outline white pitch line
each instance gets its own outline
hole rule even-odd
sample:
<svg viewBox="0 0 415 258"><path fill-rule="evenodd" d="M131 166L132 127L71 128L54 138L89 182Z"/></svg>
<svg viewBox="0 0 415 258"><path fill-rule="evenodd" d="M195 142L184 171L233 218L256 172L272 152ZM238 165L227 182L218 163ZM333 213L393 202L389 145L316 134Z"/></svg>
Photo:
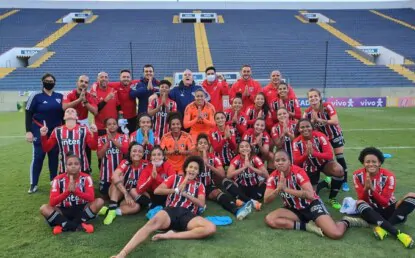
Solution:
<svg viewBox="0 0 415 258"><path fill-rule="evenodd" d="M346 132L359 131L410 131L415 130L415 128L357 128L353 129L343 129L342 131Z"/></svg>
<svg viewBox="0 0 415 258"><path fill-rule="evenodd" d="M375 147L381 150L384 149L415 149L415 146L386 146L382 147ZM361 150L367 147L367 146L365 147L345 147L345 149L350 150Z"/></svg>

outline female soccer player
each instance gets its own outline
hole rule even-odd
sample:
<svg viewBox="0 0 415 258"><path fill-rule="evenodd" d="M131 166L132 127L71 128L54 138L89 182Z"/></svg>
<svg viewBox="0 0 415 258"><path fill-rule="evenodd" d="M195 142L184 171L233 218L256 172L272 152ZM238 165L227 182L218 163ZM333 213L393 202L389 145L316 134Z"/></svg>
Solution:
<svg viewBox="0 0 415 258"><path fill-rule="evenodd" d="M170 131L162 137L161 143L161 147L165 152L165 154L169 162L173 167L176 173L183 174L182 170L185 159L192 151L194 147L193 141L190 135L182 130L182 124L181 115L176 112L170 113L168 118Z"/></svg>
<svg viewBox="0 0 415 258"><path fill-rule="evenodd" d="M317 128L327 136L334 151L336 158L337 162L343 167L344 173L344 181L342 187L342 191L349 191L349 187L347 181L347 165L344 156L344 139L341 127L340 128L339 119L337 113L334 107L331 103L322 101L321 94L319 90L315 89L309 89L308 96L310 107L305 110L303 117L309 119L313 123L317 125Z"/></svg>
<svg viewBox="0 0 415 258"><path fill-rule="evenodd" d="M294 163L304 169L309 177L312 185L316 187L319 181L320 176L320 172L332 177L331 186L329 197L329 201L333 208L338 210L341 208L341 204L337 201L336 197L343 182L343 168L337 162L333 161L333 152L326 136L322 133L313 129L312 124L308 119L303 118L298 121L296 132L297 138L293 140L293 145Z"/></svg>
<svg viewBox="0 0 415 258"><path fill-rule="evenodd" d="M236 129L235 132L236 139L236 143L239 144L245 131L247 130L247 118L246 118L244 113L242 110L243 105L242 100L242 94L238 93L237 93L232 102L231 108L224 111L226 118L226 124L231 126Z"/></svg>
<svg viewBox="0 0 415 258"><path fill-rule="evenodd" d="M334 240L341 239L347 229L353 223L346 220L336 222L332 219L323 203L314 191L306 172L301 168L291 164L288 154L283 150L278 150L275 154L275 165L277 169L268 178L264 201L266 203L271 203L279 194L284 202L284 208L280 208L268 214L265 218L265 223L270 227L276 229L285 229L302 230L315 233L320 236L324 235ZM310 222L314 220L315 224Z"/></svg>
<svg viewBox="0 0 415 258"><path fill-rule="evenodd" d="M301 109L298 100L295 96L295 94L289 94L289 89L287 84L283 82L281 82L278 86L278 96L270 101L270 105L272 110L275 115L274 116L274 121L276 122L277 118L276 113L278 109L283 107L287 109L289 116L290 120L299 120L301 117Z"/></svg>
<svg viewBox="0 0 415 258"><path fill-rule="evenodd" d="M224 180L223 184L226 190L234 197L241 200L246 203L252 199L254 206L257 210L261 210L261 203L257 201L263 197L266 185L264 181L268 177L268 173L261 159L257 156L253 154L253 151L249 142L242 140L238 147L238 155L232 160L227 172L227 176L228 180Z"/></svg>
<svg viewBox="0 0 415 258"><path fill-rule="evenodd" d="M389 234L397 238L406 248L411 248L415 245L412 237L395 228L396 224L404 223L408 215L415 209L415 193L407 193L402 200L396 201L394 194L396 186L396 179L394 173L386 169L381 167L384 161L383 153L378 149L373 147L369 147L362 150L359 156L359 160L364 167L355 171L353 175L354 184L358 198L357 204L357 208L362 218L369 223L376 225L374 229L374 234L378 239L383 240Z"/></svg>
<svg viewBox="0 0 415 258"><path fill-rule="evenodd" d="M201 89L195 90L195 101L191 103L186 107L184 115L184 119L183 124L186 129L190 128L190 134L192 137L193 142L196 142L197 135L202 132L206 132L215 126L214 116L215 112L214 106L205 100L206 96L204 91Z"/></svg>
<svg viewBox="0 0 415 258"><path fill-rule="evenodd" d="M104 207L99 211L99 215L103 215L107 214L104 220L104 225L110 225L117 215L121 215L134 214L139 212L141 208L149 207L150 199L147 195L139 195L136 189L138 180L144 168L148 165L147 161L143 159L144 153L144 147L136 142L132 142L129 147L127 159L123 160L114 172L112 178L112 183L109 189L110 202L108 207ZM121 201L119 209L118 206L119 201Z"/></svg>
<svg viewBox="0 0 415 258"><path fill-rule="evenodd" d="M294 140L295 136L294 134L296 125L294 121L289 119L289 113L285 107L278 108L277 114L278 122L272 127L271 134L273 141L274 145L276 146L278 150L283 149L286 151L290 158L291 163L293 163L292 141Z"/></svg>
<svg viewBox="0 0 415 258"><path fill-rule="evenodd" d="M68 153L65 164L66 166L65 173L59 175L53 179L50 194L50 199L49 204L43 204L40 208L40 212L45 218L50 226L53 227L53 234L57 235L65 231L71 231L82 230L88 233L94 233L94 226L85 222L95 218L97 213L105 203L100 197L95 199L92 178L87 174L81 171L81 160L75 155Z"/></svg>
<svg viewBox="0 0 415 258"><path fill-rule="evenodd" d="M30 168L30 187L28 191L29 194L37 192L38 186L38 181L43 166L43 162L46 154L42 149L40 133L40 129L43 125L43 120L49 126L49 137L55 128L61 125L63 116L62 103L63 95L54 91L56 81L54 76L50 74L43 75L41 80L43 85L42 91L31 94L27 101L25 116L26 138L27 142L33 143L33 156ZM57 146L48 152L48 163L50 174L50 182L57 175L59 150Z"/></svg>
<svg viewBox="0 0 415 258"><path fill-rule="evenodd" d="M118 129L117 120L113 118L109 118L104 121L106 126L107 134L98 138L98 142L97 155L100 160L101 158L100 177L100 181L99 190L102 195L107 196L108 192L111 182L112 175L115 170L123 159L123 154L128 154L128 148L129 142L128 135L118 133Z"/></svg>
<svg viewBox="0 0 415 258"><path fill-rule="evenodd" d="M73 108L67 108L64 114L65 125L61 126L55 128L48 139L48 128L45 121L43 127L40 129L42 148L44 152L49 152L58 144L60 154L59 167L61 173L65 173L66 166L65 163L67 156L69 152L76 154L80 158L81 164L81 171L88 173L90 172L90 165L88 161L85 149L87 145L92 150L97 150L97 136L93 134L97 134L97 129L95 125L90 125L90 131L87 127L77 124L77 111Z"/></svg>
<svg viewBox="0 0 415 258"><path fill-rule="evenodd" d="M152 129L152 122L151 118L148 114L144 113L143 113L139 116L138 121L138 129L130 135L130 143L132 142L136 142L140 144L144 147L144 160L150 161L150 152L153 147L155 143L155 139L153 130Z"/></svg>
<svg viewBox="0 0 415 258"><path fill-rule="evenodd" d="M195 156L190 156L185 161L183 168L186 176L178 175L171 176L167 179L155 190L155 194L164 195L168 195L166 208L158 213L140 229L137 232L122 250L114 257L119 258L125 257L147 238L151 233L160 230L169 230L168 232L154 235L151 239L154 241L162 239L202 239L214 234L217 231L215 225L202 217L196 215L199 207L204 207L205 203L205 187L197 179L198 175L203 172L204 165L202 158Z"/></svg>
<svg viewBox="0 0 415 258"><path fill-rule="evenodd" d="M202 133L198 135L197 142L197 154L203 158L204 162L204 173L199 174L199 179L201 183L205 186L206 192L206 196L211 200L215 201L221 205L222 207L236 216L238 220L242 220L251 213L252 209L253 202L250 201L246 203L239 209L234 198L223 192L215 185L215 179L219 178L221 182L225 177L225 171L221 161L214 153L210 152L210 146L208 136Z"/></svg>
<svg viewBox="0 0 415 258"><path fill-rule="evenodd" d="M245 115L248 120L247 122L248 128L253 128L254 126L255 121L259 118L264 119L266 123L266 128L270 131L273 125L273 119L270 108L269 108L267 100L263 92L260 92L255 96L254 105L249 106L245 111Z"/></svg>
<svg viewBox="0 0 415 258"><path fill-rule="evenodd" d="M162 136L169 131L169 128L167 119L170 112L177 112L177 105L175 101L171 100L168 96L170 90L171 84L168 80L161 80L159 85L160 93L159 97L150 97L148 107L148 115L152 116L154 128L155 138L155 144L159 146Z"/></svg>
<svg viewBox="0 0 415 258"><path fill-rule="evenodd" d="M151 203L151 208L158 206L165 206L166 201L167 197L164 195L155 195L154 190L170 176L175 175L176 173L171 164L167 161L165 159L164 153L160 146L155 146L150 153L151 157L151 161L148 165L142 172L139 178L137 185L137 192L140 196L146 193L150 195Z"/></svg>
<svg viewBox="0 0 415 258"><path fill-rule="evenodd" d="M222 164L229 166L231 161L235 155L234 153L237 147L236 142L235 131L233 127L229 125L226 125L226 118L225 113L221 112L216 112L215 117L216 127L215 127L209 131L209 139L211 144L214 151L220 159Z"/></svg>
<svg viewBox="0 0 415 258"><path fill-rule="evenodd" d="M242 138L245 141L249 142L255 155L259 156L263 160L270 160L272 164L273 154L270 150L270 145L271 137L265 129L266 125L265 120L259 117L254 123L254 127L247 130L244 134ZM272 167L274 165L268 164Z"/></svg>

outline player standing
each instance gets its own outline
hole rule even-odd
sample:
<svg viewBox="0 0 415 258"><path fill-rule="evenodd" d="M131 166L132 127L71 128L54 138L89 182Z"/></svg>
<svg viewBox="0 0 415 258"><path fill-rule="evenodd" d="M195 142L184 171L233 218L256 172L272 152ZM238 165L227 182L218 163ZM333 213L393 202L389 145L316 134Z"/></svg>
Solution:
<svg viewBox="0 0 415 258"><path fill-rule="evenodd" d="M226 124L231 126L236 129L235 131L236 143L239 144L242 139L243 134L244 134L247 129L247 119L243 111L242 110L243 105L242 100L242 95L238 92L234 98L233 97L231 108L228 109L224 111L226 118Z"/></svg>

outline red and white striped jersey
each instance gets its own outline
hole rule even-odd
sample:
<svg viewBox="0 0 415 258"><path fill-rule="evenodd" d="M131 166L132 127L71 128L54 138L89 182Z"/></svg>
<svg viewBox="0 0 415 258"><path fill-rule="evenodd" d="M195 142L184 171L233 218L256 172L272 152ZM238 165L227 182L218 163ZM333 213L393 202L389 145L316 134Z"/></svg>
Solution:
<svg viewBox="0 0 415 258"><path fill-rule="evenodd" d="M177 111L177 106L176 102L168 98L166 102L167 102L165 106L161 106L161 109L152 117L155 142L156 145L160 145L161 137L169 131L169 125L167 119L168 113ZM155 109L159 106L160 106L162 102L162 99L163 98L159 97L148 103L148 109L151 110Z"/></svg>
<svg viewBox="0 0 415 258"><path fill-rule="evenodd" d="M136 167L127 160L122 160L117 169L121 170L121 171L124 176L124 187L125 187L127 191L129 191L134 188L136 188L140 175L143 170L148 164L149 163L145 160L141 159Z"/></svg>
<svg viewBox="0 0 415 258"><path fill-rule="evenodd" d="M340 126L341 125L328 125L330 124L323 125L317 124L317 126L318 130L324 133L328 138L330 140L334 139L342 135L342 130ZM329 102L325 102L324 104L323 102L323 108L317 112L317 117L326 120L330 120L331 117L337 114L337 113L333 105ZM311 106L304 111L304 117L309 119L310 121L312 118L312 114L313 110Z"/></svg>
<svg viewBox="0 0 415 258"><path fill-rule="evenodd" d="M273 114L273 119L276 123L278 121L277 114L278 109L282 107L286 108L288 112L294 113L294 117L290 116L290 120L297 120L301 119L301 109L297 98L295 98L291 97L284 100L278 97L277 97L270 101L269 104ZM280 104L281 100L283 105Z"/></svg>
<svg viewBox="0 0 415 258"><path fill-rule="evenodd" d="M244 134L242 138L242 140L248 141L251 144L256 141L255 131L253 128L249 128ZM262 135L261 140L262 145L269 145L271 137L270 136L265 130ZM256 155L261 155L260 148L260 147L257 142L257 144L253 145L253 150Z"/></svg>
<svg viewBox="0 0 415 258"><path fill-rule="evenodd" d="M243 111L240 111L238 117L237 116L237 121L235 124L233 121L234 112L232 109L228 109L224 111L226 119L226 124L231 126L236 129L235 131L236 143L239 144L245 131L247 130L247 119Z"/></svg>
<svg viewBox="0 0 415 258"><path fill-rule="evenodd" d="M254 186L260 183L260 179L258 175L253 171L249 168L247 168L239 174L232 179L239 185L246 186ZM231 166L232 164L235 168L235 170L236 170L244 166L245 160L239 153L231 162ZM258 169L264 166L264 164L262 160L257 156L251 156L249 160L252 165L256 168Z"/></svg>
<svg viewBox="0 0 415 258"><path fill-rule="evenodd" d="M121 162L123 158L123 154L127 154L128 152L129 141L128 136L123 134L117 133L115 137L114 136L115 141L122 145L122 149L118 149L113 142L108 140L108 135L100 136L98 139L98 151L102 150L107 142L109 143L108 149L107 147L104 157L101 159L100 176L100 182L111 182L112 174Z"/></svg>
<svg viewBox="0 0 415 258"><path fill-rule="evenodd" d="M53 207L57 206L66 208L80 205L88 203L94 201L95 198L94 194L94 190L92 178L86 173L80 172L79 176L75 179L76 189L74 192L70 192L68 189L70 183L70 179L67 173L61 174L57 176L53 179L50 194L50 199L49 204Z"/></svg>
<svg viewBox="0 0 415 258"><path fill-rule="evenodd" d="M199 179L202 184L206 187L211 185L215 183L214 182L212 176L214 172L205 165L205 167L204 172L199 174ZM222 167L223 169L223 165L220 159L213 153L209 153L208 156L208 164L213 167L218 168Z"/></svg>
<svg viewBox="0 0 415 258"><path fill-rule="evenodd" d="M284 136L283 145L284 150L286 151L290 158L292 164L294 164L293 155L293 151L291 138L287 136ZM283 130L283 125L277 123L272 127L271 131L271 135L272 139L280 138L283 133L284 129ZM288 130L290 130L290 133L294 134L296 124L294 121L290 120L289 119Z"/></svg>
<svg viewBox="0 0 415 258"><path fill-rule="evenodd" d="M188 209L195 214L197 213L199 207L192 202L187 198L179 194L174 193L167 196L166 207L172 207L176 208L180 207ZM205 187L202 183L197 180L190 180L186 185L183 192L187 192L190 195L196 198L200 196L205 196ZM180 186L180 185L184 180L185 177L180 175L172 175L165 180L164 183L169 189L174 189Z"/></svg>
<svg viewBox="0 0 415 258"><path fill-rule="evenodd" d="M302 186L306 183L310 182L309 178L304 170L298 166L292 165L288 176L285 176L286 182L286 188L296 190L302 190ZM297 210L301 210L306 208L310 205L311 201L307 199L300 198L285 192L279 192L280 195L284 203L284 206L293 208ZM270 176L267 181L267 189L274 190L276 189L279 180L282 172L275 170ZM314 192L314 196L317 200L320 197Z"/></svg>
<svg viewBox="0 0 415 258"><path fill-rule="evenodd" d="M61 126L54 129L49 139L45 136L41 136L42 148L44 152L49 152L57 143L59 148L60 153L59 162L59 173L66 173L66 160L68 152L70 152L75 155L79 157L81 161L81 171L89 171L90 167L86 154L85 149L87 145L92 150L96 150L97 146L97 136L90 132L88 128L84 126L77 124L74 128L68 129L66 125Z"/></svg>
<svg viewBox="0 0 415 258"><path fill-rule="evenodd" d="M272 127L273 123L273 119L271 110L269 110L265 116L264 111L263 109L257 110L255 107L255 105L250 105L245 111L245 116L247 119L248 128L253 128L255 121L257 120L259 111L262 110L264 117L261 117L265 120L266 126L266 128L269 129Z"/></svg>
<svg viewBox="0 0 415 258"><path fill-rule="evenodd" d="M237 148L236 141L235 130L234 128L230 126L231 138L229 139L224 139L225 136L225 132L221 132L217 126L214 127L214 128L210 130L209 135L209 140L212 147L217 156L219 157L222 163L228 166L235 155L235 152Z"/></svg>

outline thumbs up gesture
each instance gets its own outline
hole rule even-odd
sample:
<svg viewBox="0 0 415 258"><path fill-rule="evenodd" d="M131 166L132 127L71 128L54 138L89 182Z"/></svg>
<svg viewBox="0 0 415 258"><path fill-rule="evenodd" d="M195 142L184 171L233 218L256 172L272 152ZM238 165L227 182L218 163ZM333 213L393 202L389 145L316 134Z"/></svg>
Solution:
<svg viewBox="0 0 415 258"><path fill-rule="evenodd" d="M43 121L43 125L40 129L40 132L41 136L46 136L48 132L48 128L46 124L46 121Z"/></svg>

